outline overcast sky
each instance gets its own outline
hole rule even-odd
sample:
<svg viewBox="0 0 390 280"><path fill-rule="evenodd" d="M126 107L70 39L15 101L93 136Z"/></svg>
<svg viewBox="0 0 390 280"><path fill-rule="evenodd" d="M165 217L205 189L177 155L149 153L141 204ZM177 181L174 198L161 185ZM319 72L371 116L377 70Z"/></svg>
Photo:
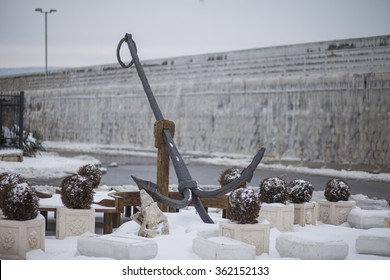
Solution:
<svg viewBox="0 0 390 280"><path fill-rule="evenodd" d="M132 33L138 48L138 53L141 60L195 54L311 42L390 34L390 0L384 0L247 0L58 0L0 0L0 67L16 67L45 66L45 37L44 14L35 12L35 8L41 8L45 11L56 8L57 12L48 15L48 66L66 67L116 63L116 46L125 33Z"/></svg>

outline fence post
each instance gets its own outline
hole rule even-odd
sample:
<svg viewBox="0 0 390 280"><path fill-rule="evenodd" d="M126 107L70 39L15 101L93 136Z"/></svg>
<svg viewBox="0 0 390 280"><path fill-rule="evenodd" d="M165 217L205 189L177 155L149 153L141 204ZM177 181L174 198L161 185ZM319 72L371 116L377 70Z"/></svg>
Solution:
<svg viewBox="0 0 390 280"><path fill-rule="evenodd" d="M18 101L19 107L19 143L19 147L22 151L23 149L23 142L24 134L23 136L24 129L23 122L24 104L24 91L21 91L19 97L19 103Z"/></svg>

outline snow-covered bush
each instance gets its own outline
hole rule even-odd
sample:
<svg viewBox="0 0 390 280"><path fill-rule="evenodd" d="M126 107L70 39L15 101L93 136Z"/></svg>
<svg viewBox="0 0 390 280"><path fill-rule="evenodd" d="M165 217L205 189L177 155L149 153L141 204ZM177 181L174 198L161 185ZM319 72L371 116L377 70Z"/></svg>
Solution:
<svg viewBox="0 0 390 280"><path fill-rule="evenodd" d="M34 189L24 182L25 183L18 183L8 187L6 187L3 196L3 206L2 210L4 215L8 218L12 220L21 220L21 221L33 219L37 217L38 213L39 204L37 195Z"/></svg>
<svg viewBox="0 0 390 280"><path fill-rule="evenodd" d="M351 194L350 189L347 183L341 179L337 178L336 178L329 180L326 184L324 194L324 195L327 200L332 202L343 201L348 201L349 198Z"/></svg>
<svg viewBox="0 0 390 280"><path fill-rule="evenodd" d="M308 202L311 200L314 188L313 187L311 183L307 181L299 179L298 179L291 181L288 186L290 195L290 201L294 203L301 203Z"/></svg>
<svg viewBox="0 0 390 280"><path fill-rule="evenodd" d="M20 175L15 173L4 173L0 174L0 207L2 210L3 204L3 195L5 191L6 188L11 188L15 186L17 184L23 183L27 183L27 180Z"/></svg>
<svg viewBox="0 0 390 280"><path fill-rule="evenodd" d="M286 181L278 177L271 177L264 179L260 184L260 191L259 189L260 197L260 202L265 203L286 203L289 197L289 190Z"/></svg>
<svg viewBox="0 0 390 280"><path fill-rule="evenodd" d="M80 175L72 175L63 179L61 186L61 199L63 203L67 208L76 209L90 209L91 205L93 201L93 196L94 194L92 181L88 178Z"/></svg>
<svg viewBox="0 0 390 280"><path fill-rule="evenodd" d="M219 182L221 186L222 187L228 184L241 176L242 170L243 169L236 168L232 167L234 168L229 168L223 171L220 175ZM246 182L242 182L239 187L246 187Z"/></svg>
<svg viewBox="0 0 390 280"><path fill-rule="evenodd" d="M99 185L101 180L102 174L101 170L93 164L89 164L82 166L78 171L78 175L89 178L91 180L93 187L94 188L98 188Z"/></svg>
<svg viewBox="0 0 390 280"><path fill-rule="evenodd" d="M244 188L239 188L230 193L229 199L229 204L228 215L231 220L240 224L252 224L257 223L257 219L260 210L260 206L258 196L252 189Z"/></svg>
<svg viewBox="0 0 390 280"><path fill-rule="evenodd" d="M33 133L29 131L27 132L24 131L23 134L24 134L23 139L23 154L26 156L34 157L38 151L45 151L45 147L44 149L41 139L41 138L37 132Z"/></svg>

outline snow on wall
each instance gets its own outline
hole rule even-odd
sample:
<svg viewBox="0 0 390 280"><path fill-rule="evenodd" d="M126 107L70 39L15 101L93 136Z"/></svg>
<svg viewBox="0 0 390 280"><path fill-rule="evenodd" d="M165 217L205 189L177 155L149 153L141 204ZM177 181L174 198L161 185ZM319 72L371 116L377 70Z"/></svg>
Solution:
<svg viewBox="0 0 390 280"><path fill-rule="evenodd" d="M304 160L323 160L325 146L328 161L348 162L349 149L352 148L353 163L375 164L379 150L381 163L386 164L390 162L389 148L390 122L390 36L375 37L270 48L144 61L143 65L150 84L165 118L174 121L176 125L175 141L180 150L253 154L262 145L267 148L267 153L277 156L279 150L283 151L283 156L300 158L300 146L304 146ZM153 115L135 69L121 69L117 64L53 71L46 82L43 73L0 78L1 89L24 90L26 98L26 121L30 128L40 131L47 140L110 144L131 144L142 147L153 147Z"/></svg>

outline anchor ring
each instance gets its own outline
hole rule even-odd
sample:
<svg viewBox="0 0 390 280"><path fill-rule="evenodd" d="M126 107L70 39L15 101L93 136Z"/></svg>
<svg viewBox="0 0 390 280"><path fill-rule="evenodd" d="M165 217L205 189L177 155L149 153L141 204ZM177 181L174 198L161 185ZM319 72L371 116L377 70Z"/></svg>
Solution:
<svg viewBox="0 0 390 280"><path fill-rule="evenodd" d="M124 42L127 42L128 38L126 35L125 37L120 40L118 44L116 54L118 63L123 67L121 68L130 68L134 63L134 59L131 60L129 64L125 64L121 59L120 54L120 50ZM130 38L131 40L131 37ZM135 45L135 42L134 43Z"/></svg>

